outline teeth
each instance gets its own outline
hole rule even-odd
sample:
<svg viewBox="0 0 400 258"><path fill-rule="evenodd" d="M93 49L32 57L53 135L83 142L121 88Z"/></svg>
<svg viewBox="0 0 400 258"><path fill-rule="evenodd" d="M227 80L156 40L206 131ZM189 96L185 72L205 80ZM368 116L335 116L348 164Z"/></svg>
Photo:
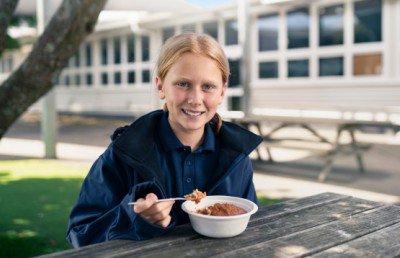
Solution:
<svg viewBox="0 0 400 258"><path fill-rule="evenodd" d="M183 110L184 112L185 113L191 116L198 116L202 114L202 112L192 112L187 110Z"/></svg>

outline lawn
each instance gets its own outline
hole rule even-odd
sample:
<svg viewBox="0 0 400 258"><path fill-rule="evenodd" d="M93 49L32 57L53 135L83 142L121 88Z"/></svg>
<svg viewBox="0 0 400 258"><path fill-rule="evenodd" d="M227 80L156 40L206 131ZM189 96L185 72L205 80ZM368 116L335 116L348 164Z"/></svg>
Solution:
<svg viewBox="0 0 400 258"><path fill-rule="evenodd" d="M0 161L0 257L29 257L63 250L72 248L65 239L69 213L79 193L82 181L89 169L89 165L55 160L14 160L10 161ZM270 205L279 201L259 196L260 206Z"/></svg>

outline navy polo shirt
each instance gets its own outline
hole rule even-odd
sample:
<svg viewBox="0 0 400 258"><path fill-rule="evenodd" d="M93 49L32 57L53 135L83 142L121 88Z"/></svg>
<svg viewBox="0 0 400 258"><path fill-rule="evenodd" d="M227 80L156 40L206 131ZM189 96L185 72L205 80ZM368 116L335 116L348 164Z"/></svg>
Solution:
<svg viewBox="0 0 400 258"><path fill-rule="evenodd" d="M167 196L176 197L191 193L196 188L202 191L216 169L219 150L218 142L212 129L209 124L205 124L205 133L203 141L199 148L192 152L191 147L183 145L175 135L168 121L168 112L165 112L159 124L157 137L158 146L158 155L166 186Z"/></svg>

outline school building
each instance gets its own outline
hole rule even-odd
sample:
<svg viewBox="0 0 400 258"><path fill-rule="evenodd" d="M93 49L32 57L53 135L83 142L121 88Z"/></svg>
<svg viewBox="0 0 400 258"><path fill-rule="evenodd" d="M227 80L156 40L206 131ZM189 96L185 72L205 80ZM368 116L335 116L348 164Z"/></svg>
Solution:
<svg viewBox="0 0 400 258"><path fill-rule="evenodd" d="M340 112L351 116L354 110L368 116L384 116L400 112L400 0L249 0L247 5L246 50L240 43L238 13L239 9L236 3L202 11L194 12L189 15L161 13L141 13L134 15L119 15L99 21L93 34L89 36L59 76L55 90L57 110L65 112L112 114L125 115L142 113L162 107L155 90L154 67L160 46L169 37L184 32L198 32L210 34L222 45L229 59L231 73L226 101L221 105L221 111L242 111L247 104L251 113L265 113L294 112L302 109L316 112L322 110ZM17 51L4 52L0 62L0 82L21 63L30 50L26 46ZM245 59L248 74L242 74L241 66ZM243 81L248 82L248 88L243 87ZM244 101L245 93L248 100Z"/></svg>

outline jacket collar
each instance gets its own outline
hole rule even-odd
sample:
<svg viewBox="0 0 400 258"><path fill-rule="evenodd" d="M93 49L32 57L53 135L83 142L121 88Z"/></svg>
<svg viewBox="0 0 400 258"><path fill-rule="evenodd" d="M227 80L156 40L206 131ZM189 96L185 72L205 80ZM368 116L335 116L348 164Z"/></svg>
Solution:
<svg viewBox="0 0 400 258"><path fill-rule="evenodd" d="M163 178L155 149L156 145L155 138L155 133L157 133L157 128L164 113L162 110L157 110L141 117L120 133L120 136L113 141L113 146L125 156L134 161L142 167L151 171L151 175L145 173L144 178L155 177L161 182ZM235 124L228 122L223 122L218 140L220 141L220 156L218 165L214 175L210 180L206 190L209 190L213 184L223 177L225 173L233 163L239 156L244 157L251 153L262 141L262 138L250 132Z"/></svg>

